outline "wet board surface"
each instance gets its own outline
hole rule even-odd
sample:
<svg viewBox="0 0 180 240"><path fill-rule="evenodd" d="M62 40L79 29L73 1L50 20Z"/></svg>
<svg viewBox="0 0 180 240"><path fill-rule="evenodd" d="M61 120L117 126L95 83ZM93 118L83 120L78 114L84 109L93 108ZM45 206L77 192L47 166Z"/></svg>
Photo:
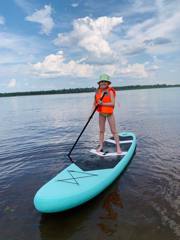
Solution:
<svg viewBox="0 0 180 240"><path fill-rule="evenodd" d="M95 149L91 149L90 151L86 153L86 158L84 155L74 162L78 165L76 166L78 166L85 171L97 170L110 168L114 168L120 161L130 148L132 143L133 143L133 137L131 136L120 136L120 146L123 152L123 154L121 155L117 155L115 151L116 151L116 147L115 142L113 137L112 137L108 139L104 142L103 151L103 153L98 154ZM103 154L104 152L105 154L105 155Z"/></svg>
<svg viewBox="0 0 180 240"><path fill-rule="evenodd" d="M34 202L35 208L39 211L43 213L51 213L64 211L73 208L82 204L88 201L99 194L113 182L120 174L125 168L130 161L134 154L136 147L136 136L131 132L124 132L120 134L120 144L122 151L126 153L124 155L104 156L100 156L87 150L82 154L81 153L76 156L76 161L61 171L53 178L40 188L37 192L34 198ZM110 138L105 141L104 150L110 153L115 153L115 143L113 138Z"/></svg>

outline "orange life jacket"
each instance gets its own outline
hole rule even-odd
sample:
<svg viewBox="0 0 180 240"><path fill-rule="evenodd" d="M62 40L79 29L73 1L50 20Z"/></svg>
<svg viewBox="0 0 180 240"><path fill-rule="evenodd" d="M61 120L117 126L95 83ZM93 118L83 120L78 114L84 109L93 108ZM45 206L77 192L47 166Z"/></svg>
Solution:
<svg viewBox="0 0 180 240"><path fill-rule="evenodd" d="M103 95L104 91L108 93L104 96L104 97L102 101L104 103L110 103L111 101L110 91L111 92L113 92L115 98L116 94L115 89L111 87L108 87L108 88L104 90L104 89L99 88L96 93L95 98L96 103L97 105L99 101ZM108 114L109 112L109 114L113 113L114 109L114 106L107 106L99 105L97 109L98 112L101 113Z"/></svg>

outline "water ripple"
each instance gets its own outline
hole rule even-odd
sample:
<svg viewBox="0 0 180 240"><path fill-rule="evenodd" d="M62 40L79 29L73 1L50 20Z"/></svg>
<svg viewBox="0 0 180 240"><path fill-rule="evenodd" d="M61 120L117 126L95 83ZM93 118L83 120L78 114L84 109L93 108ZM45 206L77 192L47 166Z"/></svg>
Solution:
<svg viewBox="0 0 180 240"><path fill-rule="evenodd" d="M143 236L148 240L154 239L165 240L178 239L180 235L179 221L180 213L180 151L179 147L180 143L180 114L178 100L174 98L175 94L179 96L174 88L161 91L157 90L129 91L118 93L121 100L121 109L115 112L119 131L125 130L135 132L137 139L137 148L135 156L124 173L113 185L97 198L85 205L69 213L43 217L34 210L33 199L36 190L70 163L67 153L71 148L87 120L90 110L86 107L92 104L93 94L71 95L41 96L26 97L1 99L1 108L2 122L0 126L0 192L1 196L0 201L0 223L3 227L1 233L1 239L11 239L15 236L19 239L25 239L22 230L26 234L26 238L30 239L35 236L37 240L44 239L79 239L83 237L92 236L92 228L96 235L97 239L138 239ZM90 124L84 133L75 149L76 155L81 154L83 150L96 145L98 141L98 117L94 116ZM109 137L111 133L107 125L106 137Z"/></svg>

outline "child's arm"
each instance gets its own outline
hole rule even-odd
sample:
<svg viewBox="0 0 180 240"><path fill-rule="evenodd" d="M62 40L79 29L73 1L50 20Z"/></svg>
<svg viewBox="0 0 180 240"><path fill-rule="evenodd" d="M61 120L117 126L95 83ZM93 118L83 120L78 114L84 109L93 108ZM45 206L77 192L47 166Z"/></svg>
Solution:
<svg viewBox="0 0 180 240"><path fill-rule="evenodd" d="M95 95L94 98L91 110L91 115L94 110L96 106L96 104Z"/></svg>
<svg viewBox="0 0 180 240"><path fill-rule="evenodd" d="M111 102L107 103L103 103L99 105L106 106L115 106L115 99L114 95L112 91L110 91L110 94Z"/></svg>

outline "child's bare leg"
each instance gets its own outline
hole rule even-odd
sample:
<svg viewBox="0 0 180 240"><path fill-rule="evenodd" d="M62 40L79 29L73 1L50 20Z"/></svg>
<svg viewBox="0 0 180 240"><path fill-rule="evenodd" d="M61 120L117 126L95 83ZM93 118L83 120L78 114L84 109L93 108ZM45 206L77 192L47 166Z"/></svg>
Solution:
<svg viewBox="0 0 180 240"><path fill-rule="evenodd" d="M116 143L116 150L119 155L120 153L121 155L122 151L120 147L119 140L119 136L116 129L116 125L115 121L114 114L113 114L107 118L108 120L108 121L111 131L112 134Z"/></svg>
<svg viewBox="0 0 180 240"><path fill-rule="evenodd" d="M104 135L105 129L105 125L106 117L105 117L100 114L99 115L99 131L100 129L99 134L99 146L96 151L99 152L103 149Z"/></svg>

